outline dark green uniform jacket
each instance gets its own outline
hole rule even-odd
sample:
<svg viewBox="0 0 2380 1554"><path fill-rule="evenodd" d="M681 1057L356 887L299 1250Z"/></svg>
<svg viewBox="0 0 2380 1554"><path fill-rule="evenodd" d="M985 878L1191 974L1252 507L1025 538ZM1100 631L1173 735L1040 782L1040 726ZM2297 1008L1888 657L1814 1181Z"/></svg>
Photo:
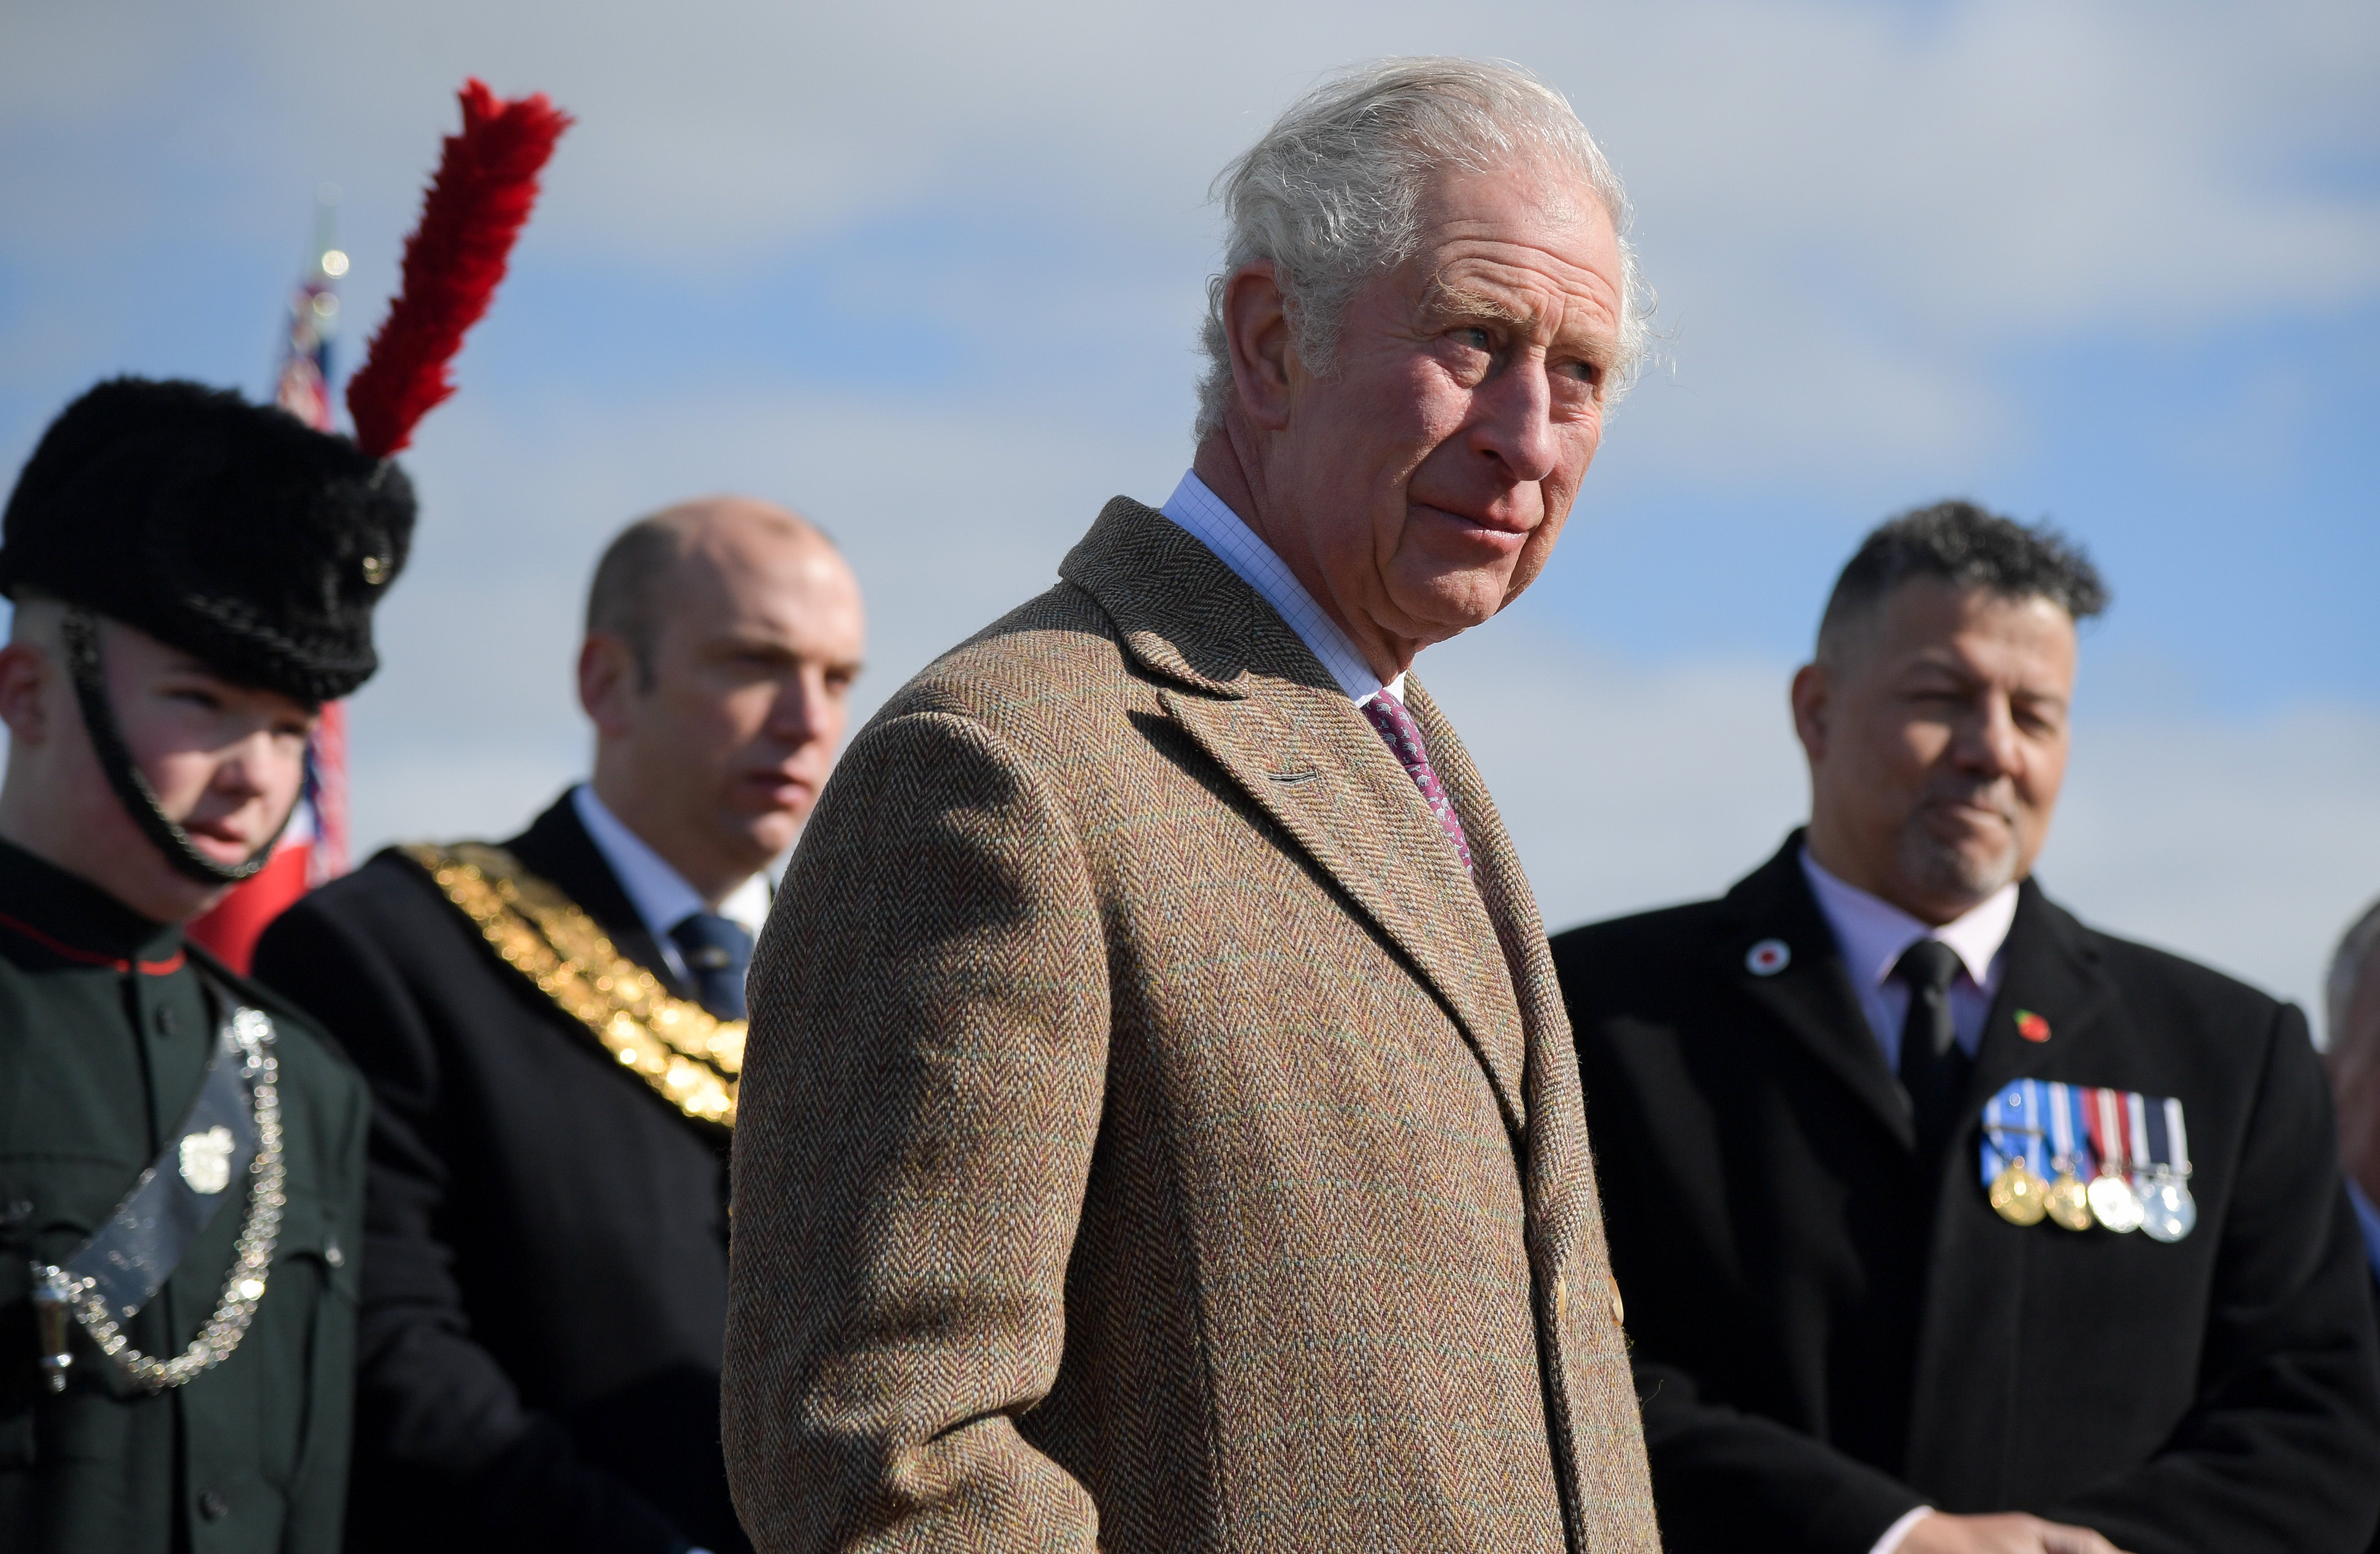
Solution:
<svg viewBox="0 0 2380 1554"><path fill-rule="evenodd" d="M37 1372L38 1340L29 1295L32 1261L63 1264L98 1230L171 1138L196 1095L216 1031L215 1004L178 929L148 922L91 885L0 842L0 1554L336 1554L348 1455L367 1111L366 1090L345 1061L284 1006L207 962L212 985L274 1020L288 1199L263 1298L237 1352L177 1390L145 1394L77 1330L67 1392L53 1396ZM221 1298L247 1205L244 1186L223 1206L127 1333L132 1346L162 1359L182 1353Z"/></svg>

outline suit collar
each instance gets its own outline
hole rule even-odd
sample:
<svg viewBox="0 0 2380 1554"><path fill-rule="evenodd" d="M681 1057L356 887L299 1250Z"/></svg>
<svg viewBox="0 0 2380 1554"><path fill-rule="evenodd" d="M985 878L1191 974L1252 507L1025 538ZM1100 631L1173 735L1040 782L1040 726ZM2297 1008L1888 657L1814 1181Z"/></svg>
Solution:
<svg viewBox="0 0 2380 1554"><path fill-rule="evenodd" d="M2033 1075L2103 1017L2114 1000L2114 989L2102 966L2096 938L2028 880L2021 885L2017 909L2005 949L2005 969L1977 1052L1971 1099L1975 1107L2010 1080ZM2028 1024L2039 1040L2028 1038L2022 1027Z"/></svg>
<svg viewBox="0 0 2380 1554"><path fill-rule="evenodd" d="M1402 674L1385 686L1343 629L1317 602L1285 564L1229 504L1217 496L1194 471L1186 472L1160 512L1167 519L1197 538L1243 581L1263 597L1331 674L1349 698L1360 705L1385 689L1402 699Z"/></svg>
<svg viewBox="0 0 2380 1554"><path fill-rule="evenodd" d="M652 974L675 997L692 996L670 968L650 929L576 812L571 792L566 791L521 834L501 844L525 867L558 888L592 918L621 953Z"/></svg>
<svg viewBox="0 0 2380 1554"><path fill-rule="evenodd" d="M1125 652L1148 674L1208 695L1235 700L1248 697L1259 676L1343 696L1334 678L1280 615L1201 541L1151 507L1117 496L1060 565L1061 577L1087 591L1115 624Z"/></svg>
<svg viewBox="0 0 2380 1554"><path fill-rule="evenodd" d="M1868 1108L1905 1147L1914 1148L1913 1127L1905 1096L1885 1062L1856 999L1834 938L1799 863L1804 832L1797 829L1769 861L1736 885L1726 899L1735 926L1718 946L1725 974L1780 1019ZM2093 936L2027 879L2019 888L2016 909L2003 946L2004 968L1976 1052L1968 1098L1972 1113L2000 1086L2035 1072L2059 1044L2095 1022L2110 997ZM1763 976L1751 964L1752 951L1771 939L1784 943L1790 953L1785 967ZM2041 1015L2050 1039L2031 1041L2019 1031L2021 1014Z"/></svg>
<svg viewBox="0 0 2380 1554"><path fill-rule="evenodd" d="M1524 1127L1524 1034L1499 932L1483 900L1402 766L1320 662L1264 600L1197 540L1152 508L1118 497L1061 565L1062 576L1092 596L1113 622L1126 654L1153 679L1165 711L1390 941L1454 1016L1488 1072L1510 1126ZM1415 713L1439 765L1460 747L1425 693L1411 680ZM1458 806L1468 826L1476 809L1493 820L1480 790Z"/></svg>
<svg viewBox="0 0 2380 1554"><path fill-rule="evenodd" d="M1718 944L1718 972L1778 1018L1860 1100L1903 1147L1913 1151L1916 1138L1909 1103L1883 1058L1860 1006L1831 929L1818 905L1799 862L1804 833L1798 828L1771 859L1734 886L1725 900L1731 927Z"/></svg>

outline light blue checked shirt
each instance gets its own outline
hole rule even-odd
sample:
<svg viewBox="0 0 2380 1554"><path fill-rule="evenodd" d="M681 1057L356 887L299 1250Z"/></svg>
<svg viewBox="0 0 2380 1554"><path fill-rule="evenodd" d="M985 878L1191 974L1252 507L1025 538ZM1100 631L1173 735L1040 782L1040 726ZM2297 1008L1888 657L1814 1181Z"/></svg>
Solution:
<svg viewBox="0 0 2380 1554"><path fill-rule="evenodd" d="M1186 472L1160 510L1164 516L1204 543L1226 565L1265 599L1316 655L1359 708L1385 690L1402 701L1406 675L1401 673L1384 686L1342 628L1323 611L1279 557L1193 472Z"/></svg>

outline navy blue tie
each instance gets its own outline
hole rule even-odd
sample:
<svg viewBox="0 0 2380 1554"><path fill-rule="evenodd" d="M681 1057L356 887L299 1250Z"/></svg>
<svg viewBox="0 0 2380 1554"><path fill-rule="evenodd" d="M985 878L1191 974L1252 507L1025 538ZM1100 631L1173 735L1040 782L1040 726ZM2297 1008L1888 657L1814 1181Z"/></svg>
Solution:
<svg viewBox="0 0 2380 1554"><path fill-rule="evenodd" d="M744 927L724 917L706 912L691 913L670 929L670 936L678 948L688 971L698 1003L716 1018L739 1021L747 1017L745 980L753 948L753 937Z"/></svg>
<svg viewBox="0 0 2380 1554"><path fill-rule="evenodd" d="M1961 965L1956 952L1939 940L1920 939L1903 953L1891 974L1910 988L1910 1002L1901 1037L1899 1074L1912 1102L1921 1160L1930 1166L1952 1139L1973 1063L1956 1039L1949 991Z"/></svg>

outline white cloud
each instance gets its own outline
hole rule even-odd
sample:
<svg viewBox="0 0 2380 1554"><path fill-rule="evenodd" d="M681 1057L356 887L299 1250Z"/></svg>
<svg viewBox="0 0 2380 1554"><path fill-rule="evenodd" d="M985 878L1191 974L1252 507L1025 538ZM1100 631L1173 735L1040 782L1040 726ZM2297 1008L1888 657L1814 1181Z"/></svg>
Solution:
<svg viewBox="0 0 2380 1554"><path fill-rule="evenodd" d="M346 184L351 319L376 318L458 80L475 71L507 93L542 88L577 114L524 251L529 263L699 289L823 262L849 293L782 297L785 316L850 318L849 300L996 342L992 369L861 395L799 370L677 395L591 378L509 398L468 385L408 455L427 514L416 565L384 613L387 669L356 706L358 831L364 838L506 831L577 770L585 747L566 674L579 592L601 540L633 513L698 491L742 488L808 508L843 536L872 600L870 705L930 655L1039 588L1109 493L1160 496L1183 464L1196 283L1214 241L1207 179L1320 70L1368 54L1439 50L1521 58L1571 93L1629 178L1677 364L1622 411L1599 490L1748 492L1751 511L1806 491L1861 515L2004 467L2031 431L1997 365L2010 349L2144 334L2185 340L2367 302L2380 290L2380 204L2363 174L2380 152L2380 9L2315 4L2140 6L2118 0L1993 0L1906 8L1841 0L1703 0L1675 5L1330 3L1153 8L1041 1L852 6L437 0L368 8L262 0L215 7L38 1L0 15L0 392L48 395L141 353L151 282L195 250L292 229L317 179ZM1424 661L1488 768L1557 924L1718 890L1765 855L1803 807L1777 664L1639 665L1594 660L1521 618ZM2304 997L2332 934L2380 879L2368 780L2380 740L2370 711L2309 712L2240 725L2185 707L2088 730L2045 874L2084 913ZM2278 382L2261 440L2279 446L2300 411ZM728 342L686 338L683 382L723 358ZM284 275L258 280L260 330Z"/></svg>
<svg viewBox="0 0 2380 1554"><path fill-rule="evenodd" d="M1131 9L1074 0L795 8L752 0L654 8L616 0L423 0L395 8L253 0L217 16L157 3L17 7L0 52L0 144L42 150L0 159L13 248L74 258L79 236L173 200L174 180L248 169L245 184L171 218L200 229L251 230L325 175L349 185L355 315L372 318L457 79L474 70L510 92L542 87L581 116L554 165L532 241L552 252L653 267L693 284L861 237L868 221L931 213L987 236L942 255L901 255L917 306L1063 312L1129 234L1182 288L1210 256L1206 180L1290 97L1330 67L1372 54L1439 50L1517 56L1571 92L1632 181L1651 273L1678 324L1679 384L1633 410L1675 478L1822 487L1848 466L1887 475L1976 467L2022 438L2021 418L1991 374L2006 350L2078 333L2197 334L2365 300L2380 286L2380 203L2359 174L2380 151L2380 10L2320 2L2148 7L2116 0L1997 0L1911 9L1836 0L1708 0L1656 7L1515 0L1449 9L1411 0ZM1026 232L1002 283L1035 295L984 295L970 284L999 222Z"/></svg>

